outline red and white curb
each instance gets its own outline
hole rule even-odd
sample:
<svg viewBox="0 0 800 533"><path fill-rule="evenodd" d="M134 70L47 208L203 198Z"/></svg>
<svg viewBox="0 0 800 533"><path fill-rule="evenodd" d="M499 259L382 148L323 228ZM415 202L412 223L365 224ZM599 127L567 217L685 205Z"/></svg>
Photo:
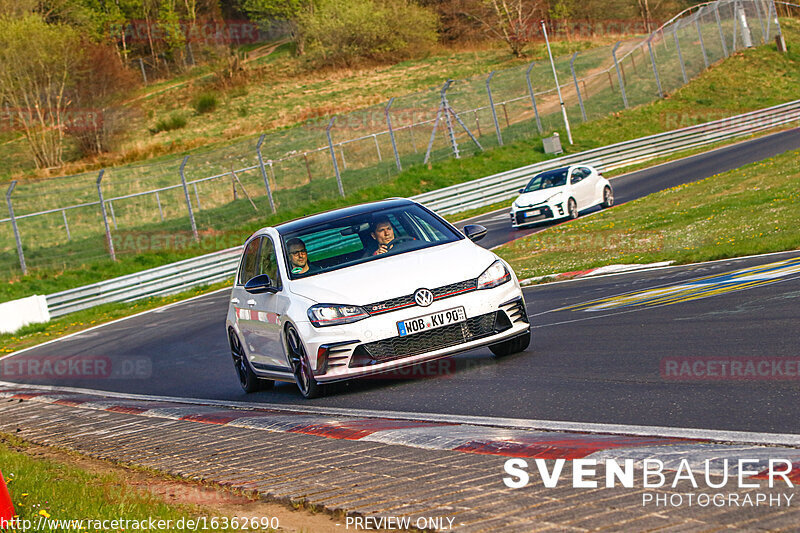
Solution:
<svg viewBox="0 0 800 533"><path fill-rule="evenodd" d="M665 267L671 265L676 261L665 261L645 264L620 264L608 265L591 269L550 274L546 275L533 277L520 280L520 285L523 286L531 285L541 281L559 281L572 279L624 273Z"/></svg>
<svg viewBox="0 0 800 533"><path fill-rule="evenodd" d="M759 463L753 469L762 472L759 477L768 469L770 459L790 460L793 464L791 480L800 483L800 448L742 444L734 445L680 437L625 435L499 428L495 427L433 421L384 418L364 418L265 408L228 408L218 405L186 404L170 401L131 399L45 389L3 386L0 390L0 398L31 401L156 418L179 420L275 432L296 433L329 438L393 444L427 449L534 459L594 459L599 461L631 459L640 466L645 459L659 459L667 470L676 470L683 459L693 467L702 465L709 459L710 474L724 475L724 458L734 466L739 458L756 459Z"/></svg>

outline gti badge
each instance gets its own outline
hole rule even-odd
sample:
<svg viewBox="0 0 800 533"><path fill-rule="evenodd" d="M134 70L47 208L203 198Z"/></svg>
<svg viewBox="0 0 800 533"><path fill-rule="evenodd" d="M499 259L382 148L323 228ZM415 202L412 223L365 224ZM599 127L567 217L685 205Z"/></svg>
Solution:
<svg viewBox="0 0 800 533"><path fill-rule="evenodd" d="M430 306L434 299L432 292L427 289L418 289L414 294L414 299L419 306L425 307Z"/></svg>

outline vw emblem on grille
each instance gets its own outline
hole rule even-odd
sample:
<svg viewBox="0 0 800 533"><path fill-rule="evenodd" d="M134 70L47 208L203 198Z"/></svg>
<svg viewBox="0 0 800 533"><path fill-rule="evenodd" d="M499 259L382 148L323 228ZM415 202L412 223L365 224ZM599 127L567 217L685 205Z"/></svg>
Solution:
<svg viewBox="0 0 800 533"><path fill-rule="evenodd" d="M431 291L427 289L418 289L414 294L414 299L418 305L425 307L429 306L434 301L434 297Z"/></svg>

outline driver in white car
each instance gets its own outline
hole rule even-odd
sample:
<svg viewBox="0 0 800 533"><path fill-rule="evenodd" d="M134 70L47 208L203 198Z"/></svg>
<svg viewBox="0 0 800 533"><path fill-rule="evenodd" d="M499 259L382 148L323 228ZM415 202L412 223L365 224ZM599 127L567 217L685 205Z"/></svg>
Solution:
<svg viewBox="0 0 800 533"><path fill-rule="evenodd" d="M385 216L381 216L372 221L371 236L377 242L378 248L370 255L379 255L387 252L395 246L393 242L395 238L394 229L389 219Z"/></svg>

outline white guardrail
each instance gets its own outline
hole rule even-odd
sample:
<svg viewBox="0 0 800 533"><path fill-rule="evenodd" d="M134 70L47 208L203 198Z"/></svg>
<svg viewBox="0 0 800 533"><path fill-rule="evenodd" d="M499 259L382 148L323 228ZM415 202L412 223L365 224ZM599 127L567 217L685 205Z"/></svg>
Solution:
<svg viewBox="0 0 800 533"><path fill-rule="evenodd" d="M592 164L606 171L740 136L744 136L800 120L800 100L757 111L611 145L579 153L564 156L412 197L442 215L451 214L513 198L532 176L542 171L575 163ZM46 296L50 316L56 317L105 303L134 301L138 299L177 293L192 287L222 281L233 276L242 247L236 247L141 272Z"/></svg>

